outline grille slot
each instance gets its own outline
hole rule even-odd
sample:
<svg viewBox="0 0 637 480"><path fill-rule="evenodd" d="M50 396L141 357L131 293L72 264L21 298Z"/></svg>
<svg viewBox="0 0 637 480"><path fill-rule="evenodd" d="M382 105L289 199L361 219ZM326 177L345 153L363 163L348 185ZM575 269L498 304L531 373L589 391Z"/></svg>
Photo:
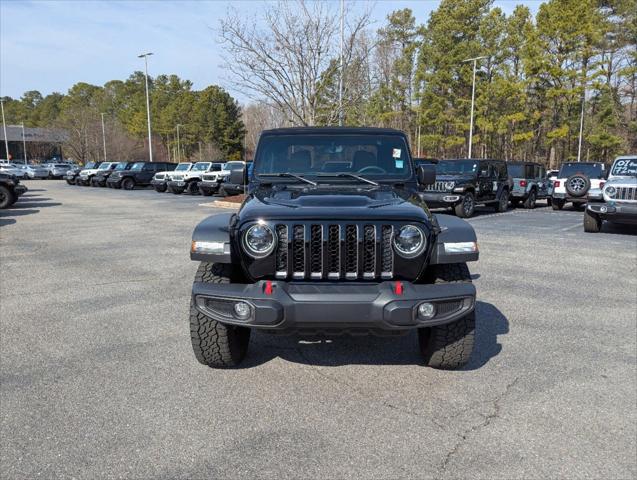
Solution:
<svg viewBox="0 0 637 480"><path fill-rule="evenodd" d="M275 254L275 278L285 279L291 276L294 279L330 280L345 279L352 280L363 279L368 280L393 278L394 254L391 244L393 233L393 226L389 225L336 224L320 223L304 225L278 224L274 226L278 242Z"/></svg>
<svg viewBox="0 0 637 480"><path fill-rule="evenodd" d="M637 200L637 187L616 187L617 192L614 200L625 200L632 201Z"/></svg>
<svg viewBox="0 0 637 480"><path fill-rule="evenodd" d="M429 185L427 185L423 188L427 191L444 192L448 191L444 184L448 182L438 181L434 182L436 183Z"/></svg>

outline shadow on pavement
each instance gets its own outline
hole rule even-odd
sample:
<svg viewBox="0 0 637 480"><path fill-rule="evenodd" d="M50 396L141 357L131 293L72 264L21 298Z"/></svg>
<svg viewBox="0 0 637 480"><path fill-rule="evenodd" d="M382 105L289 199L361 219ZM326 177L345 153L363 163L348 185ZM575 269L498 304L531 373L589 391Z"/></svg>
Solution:
<svg viewBox="0 0 637 480"><path fill-rule="evenodd" d="M268 362L277 357L296 363L320 366L338 366L354 364L371 365L411 365L423 364L419 350L416 331L409 331L406 335L391 337L361 336L303 336L299 335L283 336L272 335L258 331L253 331L249 350L245 360L238 368L251 368ZM475 344L471 360L462 370L472 370L479 369L500 353L502 349L497 337L509 332L509 322L499 310L489 303L477 302L476 311L477 315Z"/></svg>
<svg viewBox="0 0 637 480"><path fill-rule="evenodd" d="M16 222L16 220L12 218L6 218L0 217L0 227L9 225L17 223Z"/></svg>
<svg viewBox="0 0 637 480"><path fill-rule="evenodd" d="M13 205L10 209L0 211L0 218L6 219L7 217L23 216L37 213L41 210L37 209L22 209L24 210L15 209Z"/></svg>
<svg viewBox="0 0 637 480"><path fill-rule="evenodd" d="M625 235L637 235L637 225L633 225L612 223L606 221L603 222L601 232L603 233Z"/></svg>

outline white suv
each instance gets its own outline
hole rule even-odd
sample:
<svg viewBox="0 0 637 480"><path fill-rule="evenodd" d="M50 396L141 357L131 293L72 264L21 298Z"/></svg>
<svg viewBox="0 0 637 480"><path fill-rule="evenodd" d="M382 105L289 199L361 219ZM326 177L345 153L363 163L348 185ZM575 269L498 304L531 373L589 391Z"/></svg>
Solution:
<svg viewBox="0 0 637 480"><path fill-rule="evenodd" d="M174 170L168 170L157 172L153 177L150 183L157 192L165 192L167 189L167 184L171 179L171 175L176 172L179 174L185 173L191 170L194 165L193 163L186 162L182 162L177 165Z"/></svg>
<svg viewBox="0 0 637 480"><path fill-rule="evenodd" d="M561 210L567 202L571 202L576 209L582 209L587 202L587 196L601 197L601 190L604 185L607 172L607 168L604 163L596 162L567 162L562 164L556 179L553 182L553 189L551 201L553 210Z"/></svg>
<svg viewBox="0 0 637 480"><path fill-rule="evenodd" d="M175 171L170 174L170 178L167 183L167 187L169 191L176 194L180 194L186 191L191 194L199 194L198 185L201 180L203 175L219 165L218 163L208 162L196 162L189 171L180 172Z"/></svg>

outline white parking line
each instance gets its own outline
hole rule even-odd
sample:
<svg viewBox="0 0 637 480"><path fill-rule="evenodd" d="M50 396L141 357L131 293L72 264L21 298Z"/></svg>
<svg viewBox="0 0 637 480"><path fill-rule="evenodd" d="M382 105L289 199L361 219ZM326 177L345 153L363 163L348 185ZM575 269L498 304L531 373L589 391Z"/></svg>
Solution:
<svg viewBox="0 0 637 480"><path fill-rule="evenodd" d="M571 226L560 229L560 231L566 231L571 230L573 229L582 227L582 222L575 224Z"/></svg>

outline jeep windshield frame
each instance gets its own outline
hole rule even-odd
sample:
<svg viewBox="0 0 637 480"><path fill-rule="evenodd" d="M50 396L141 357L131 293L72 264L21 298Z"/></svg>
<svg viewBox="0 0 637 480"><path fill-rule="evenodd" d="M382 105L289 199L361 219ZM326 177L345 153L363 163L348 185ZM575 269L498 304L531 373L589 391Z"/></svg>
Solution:
<svg viewBox="0 0 637 480"><path fill-rule="evenodd" d="M263 135L260 140L255 157L252 179L261 182L298 182L299 180L290 174L303 177L318 183L362 183L351 175L365 178L376 183L416 182L415 172L406 138L402 134L383 131L378 133L358 132L354 129L342 132L323 132L319 129L310 132Z"/></svg>

